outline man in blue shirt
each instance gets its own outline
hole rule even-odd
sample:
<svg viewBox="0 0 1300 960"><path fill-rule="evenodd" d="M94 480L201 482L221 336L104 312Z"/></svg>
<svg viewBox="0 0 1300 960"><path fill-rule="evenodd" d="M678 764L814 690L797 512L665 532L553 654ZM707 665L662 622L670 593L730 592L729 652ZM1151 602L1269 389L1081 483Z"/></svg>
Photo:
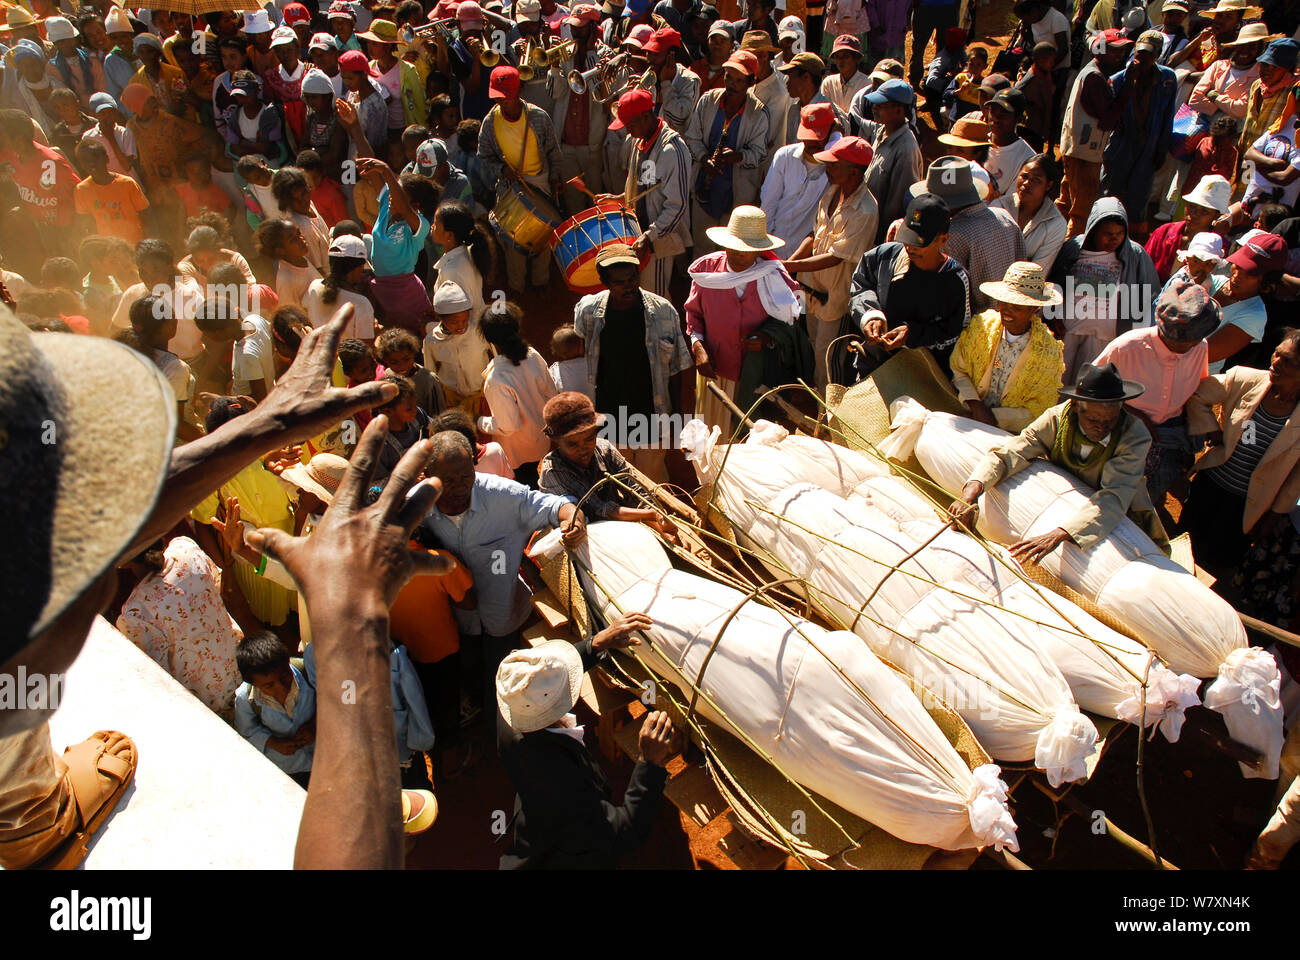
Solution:
<svg viewBox="0 0 1300 960"><path fill-rule="evenodd" d="M572 498L541 493L516 482L485 474L475 474L471 445L461 433L443 430L433 436L434 454L427 475L440 479L443 489L436 506L423 521L423 529L460 560L473 575L482 629L484 706L494 703L496 670L501 661L518 644L520 631L530 613L530 593L519 572L525 546L533 533L548 527L560 527L565 546L573 550L585 539L585 519Z"/></svg>

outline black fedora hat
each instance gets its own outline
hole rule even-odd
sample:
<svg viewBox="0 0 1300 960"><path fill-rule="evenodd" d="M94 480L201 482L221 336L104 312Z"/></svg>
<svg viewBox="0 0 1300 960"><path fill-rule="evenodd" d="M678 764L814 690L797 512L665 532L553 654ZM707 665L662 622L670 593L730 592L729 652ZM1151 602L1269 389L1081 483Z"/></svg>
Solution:
<svg viewBox="0 0 1300 960"><path fill-rule="evenodd" d="M1086 402L1109 403L1122 403L1136 398L1145 392L1145 387L1137 382L1122 379L1115 364L1109 363L1103 366L1084 364L1076 384L1073 388L1063 387L1059 392L1061 396Z"/></svg>

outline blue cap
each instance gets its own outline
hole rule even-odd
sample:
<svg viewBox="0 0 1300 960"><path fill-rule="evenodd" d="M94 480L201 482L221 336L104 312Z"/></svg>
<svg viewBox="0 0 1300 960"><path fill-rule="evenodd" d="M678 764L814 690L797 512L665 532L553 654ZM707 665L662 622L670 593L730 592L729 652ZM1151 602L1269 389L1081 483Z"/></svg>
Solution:
<svg viewBox="0 0 1300 960"><path fill-rule="evenodd" d="M874 91L865 95L865 99L872 104L883 104L889 102L911 105L914 100L913 89L907 81L895 78L885 81Z"/></svg>
<svg viewBox="0 0 1300 960"><path fill-rule="evenodd" d="M1257 61L1262 64L1271 64L1289 70L1294 71L1300 61L1300 43L1293 39L1287 38L1275 40L1269 43L1264 52Z"/></svg>
<svg viewBox="0 0 1300 960"><path fill-rule="evenodd" d="M652 7L652 0L628 0L624 8L622 17L632 17L646 13Z"/></svg>
<svg viewBox="0 0 1300 960"><path fill-rule="evenodd" d="M116 100L109 94L105 92L99 92L92 95L89 99L89 105L92 115L97 116L100 111L107 108L112 108L117 109L118 105Z"/></svg>

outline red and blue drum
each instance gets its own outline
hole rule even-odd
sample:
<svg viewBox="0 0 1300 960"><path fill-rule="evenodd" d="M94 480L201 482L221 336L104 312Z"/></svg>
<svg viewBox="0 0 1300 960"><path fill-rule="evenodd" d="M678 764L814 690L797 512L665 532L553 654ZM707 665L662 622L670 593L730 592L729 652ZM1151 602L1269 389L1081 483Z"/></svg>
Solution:
<svg viewBox="0 0 1300 960"><path fill-rule="evenodd" d="M550 245L568 287L575 292L583 294L598 292L603 289L596 268L595 259L601 249L612 244L631 244L641 233L635 214L618 201L605 201L574 216L557 226L551 237ZM651 257L648 250L641 258L643 268Z"/></svg>

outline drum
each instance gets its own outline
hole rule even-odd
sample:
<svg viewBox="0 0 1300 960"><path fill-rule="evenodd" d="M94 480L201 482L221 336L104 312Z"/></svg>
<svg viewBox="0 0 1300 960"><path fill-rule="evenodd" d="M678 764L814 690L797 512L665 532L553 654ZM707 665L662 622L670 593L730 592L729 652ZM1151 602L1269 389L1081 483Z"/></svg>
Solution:
<svg viewBox="0 0 1300 960"><path fill-rule="evenodd" d="M559 212L545 196L533 189L523 189L519 184L511 183L509 188L499 199L489 215L489 221L503 243L524 254L536 254L545 251L552 231L561 219Z"/></svg>
<svg viewBox="0 0 1300 960"><path fill-rule="evenodd" d="M594 293L604 289L599 279L595 262L596 255L603 247L613 244L631 244L641 233L635 214L618 201L605 201L566 220L555 229L550 240L550 245L568 287L575 292L582 294ZM641 256L642 268L649 261L651 253L647 251Z"/></svg>

